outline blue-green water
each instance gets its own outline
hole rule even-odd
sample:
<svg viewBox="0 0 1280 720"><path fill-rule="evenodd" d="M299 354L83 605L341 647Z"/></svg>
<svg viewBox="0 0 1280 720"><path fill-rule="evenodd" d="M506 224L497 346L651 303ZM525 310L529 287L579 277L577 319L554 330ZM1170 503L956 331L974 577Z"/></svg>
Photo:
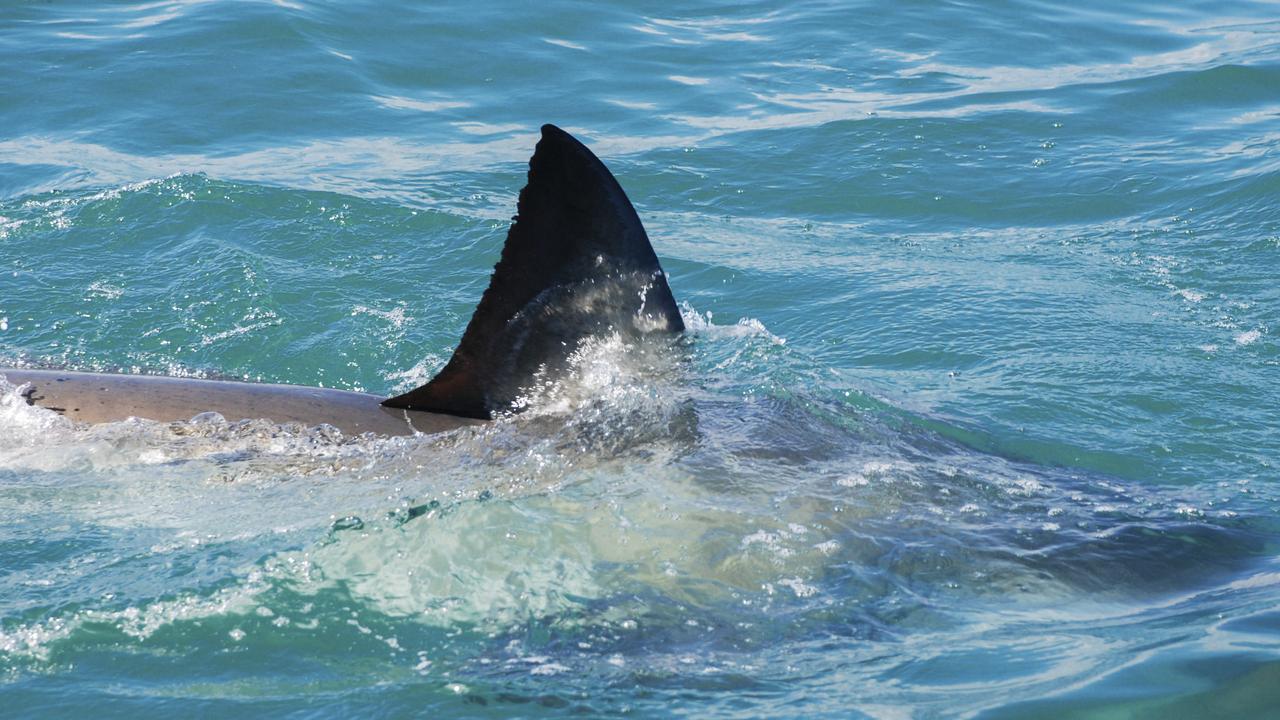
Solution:
<svg viewBox="0 0 1280 720"><path fill-rule="evenodd" d="M615 171L645 221L690 325L676 365L656 373L605 338L533 412L488 427L432 438L375 441L265 423L171 426L135 421L79 430L22 403L10 386L0 399L0 703L5 717L365 717L706 716L1195 718L1267 716L1280 706L1280 342L1280 6L1264 3L1039 3L477 4L261 2L76 2L4 3L0 24L0 363L222 376L392 392L418 384L446 360L496 260L541 122L556 122L583 138Z"/></svg>

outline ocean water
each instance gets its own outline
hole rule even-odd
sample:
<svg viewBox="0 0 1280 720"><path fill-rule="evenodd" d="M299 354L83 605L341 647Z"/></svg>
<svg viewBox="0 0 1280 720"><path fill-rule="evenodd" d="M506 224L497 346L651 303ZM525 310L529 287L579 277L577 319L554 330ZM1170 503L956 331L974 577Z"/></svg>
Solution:
<svg viewBox="0 0 1280 720"><path fill-rule="evenodd" d="M496 261L541 122L573 131L610 165L642 215L690 329L677 343L649 349L595 337L570 375L518 417L430 438L371 439L267 422L72 426L0 384L0 706L4 717L480 717L1273 718L1280 695L1280 5L1236 2L568 3L262 2L4 2L0 37L0 364L240 378L392 393L420 384L447 360Z"/></svg>

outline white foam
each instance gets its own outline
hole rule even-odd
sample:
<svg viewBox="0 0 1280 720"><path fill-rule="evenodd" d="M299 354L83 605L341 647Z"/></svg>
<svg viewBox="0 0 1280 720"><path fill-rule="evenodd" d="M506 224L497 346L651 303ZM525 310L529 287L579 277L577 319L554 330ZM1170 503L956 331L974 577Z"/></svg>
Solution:
<svg viewBox="0 0 1280 720"><path fill-rule="evenodd" d="M390 310L382 310L361 305L358 305L353 308L351 315L355 316L363 314L379 318L389 323L393 328L398 329L402 328L410 320L407 316L403 305L398 306Z"/></svg>
<svg viewBox="0 0 1280 720"><path fill-rule="evenodd" d="M95 281L88 286L87 291L88 296L110 300L114 300L120 298L124 293L123 288L101 281Z"/></svg>
<svg viewBox="0 0 1280 720"><path fill-rule="evenodd" d="M789 588L798 598L806 598L815 595L820 591L814 586L806 583L799 578L789 578L779 580L778 584Z"/></svg>
<svg viewBox="0 0 1280 720"><path fill-rule="evenodd" d="M86 624L103 624L112 626L124 634L141 639L146 639L159 630L176 622L232 614L248 614L255 605L255 598L267 588L260 574L254 574L241 584L220 590L207 597L187 595L168 600L161 600L116 611L87 610L16 627L8 631L0 629L0 651L10 656L46 658L52 644L67 637ZM243 632L236 638L237 629L231 631L233 640L243 639Z"/></svg>
<svg viewBox="0 0 1280 720"><path fill-rule="evenodd" d="M397 392L404 392L420 386L428 382L444 365L444 360L441 356L434 354L428 354L416 364L406 369L389 373L383 377L392 383L393 389Z"/></svg>
<svg viewBox="0 0 1280 720"><path fill-rule="evenodd" d="M277 317L275 311L267 311L258 315L250 314L253 318L262 317L266 319L242 325L237 325L227 330L211 334L203 335L199 344L204 347L235 337L270 327L280 325L282 321ZM251 316L246 316L245 320L249 320Z"/></svg>
<svg viewBox="0 0 1280 720"><path fill-rule="evenodd" d="M1260 339L1262 333L1258 330L1254 329L1236 334L1234 340L1237 345L1246 346L1253 344Z"/></svg>
<svg viewBox="0 0 1280 720"><path fill-rule="evenodd" d="M44 444L63 436L72 429L74 423L55 412L29 403L27 395L31 390L30 384L15 386L0 374L0 440L0 460L5 460L9 452Z"/></svg>
<svg viewBox="0 0 1280 720"><path fill-rule="evenodd" d="M837 485L844 487L863 487L869 485L873 480L883 482L892 482L899 476L912 468L909 464L895 460L868 460L863 463L859 472L854 472L836 481Z"/></svg>
<svg viewBox="0 0 1280 720"><path fill-rule="evenodd" d="M713 312L700 313L686 303L681 303L682 319L688 332L716 337L758 337L766 339L776 345L785 345L786 338L774 334L758 319L747 317L741 318L733 325L718 325L713 323Z"/></svg>

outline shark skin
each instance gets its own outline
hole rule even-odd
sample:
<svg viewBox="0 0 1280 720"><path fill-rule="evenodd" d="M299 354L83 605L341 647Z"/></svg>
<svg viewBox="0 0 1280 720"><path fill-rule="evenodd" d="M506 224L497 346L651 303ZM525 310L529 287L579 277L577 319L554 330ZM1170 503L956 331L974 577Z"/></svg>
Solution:
<svg viewBox="0 0 1280 720"><path fill-rule="evenodd" d="M300 423L310 426L329 424L351 436L368 432L386 436L439 433L483 421L444 414L397 409L381 406L382 397L365 393L292 385L138 375L0 368L0 376L16 386L29 403L54 411L76 422L90 424L120 421L132 417L165 422L186 421L203 412L216 412L227 420L266 419L278 423Z"/></svg>

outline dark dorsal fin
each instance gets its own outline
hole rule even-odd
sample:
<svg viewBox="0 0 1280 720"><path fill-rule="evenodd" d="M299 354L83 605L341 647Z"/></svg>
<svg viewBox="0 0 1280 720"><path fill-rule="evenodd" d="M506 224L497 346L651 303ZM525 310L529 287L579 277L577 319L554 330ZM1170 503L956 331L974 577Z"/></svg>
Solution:
<svg viewBox="0 0 1280 720"><path fill-rule="evenodd" d="M527 184L520 194L517 214L487 288L448 364L428 384L383 402L385 406L479 418L508 409L537 372L556 368L584 337L607 330L635 334L655 331L682 332L683 323L655 253L635 211L620 185L601 161L579 141L554 125L543 125L541 138L531 159Z"/></svg>

